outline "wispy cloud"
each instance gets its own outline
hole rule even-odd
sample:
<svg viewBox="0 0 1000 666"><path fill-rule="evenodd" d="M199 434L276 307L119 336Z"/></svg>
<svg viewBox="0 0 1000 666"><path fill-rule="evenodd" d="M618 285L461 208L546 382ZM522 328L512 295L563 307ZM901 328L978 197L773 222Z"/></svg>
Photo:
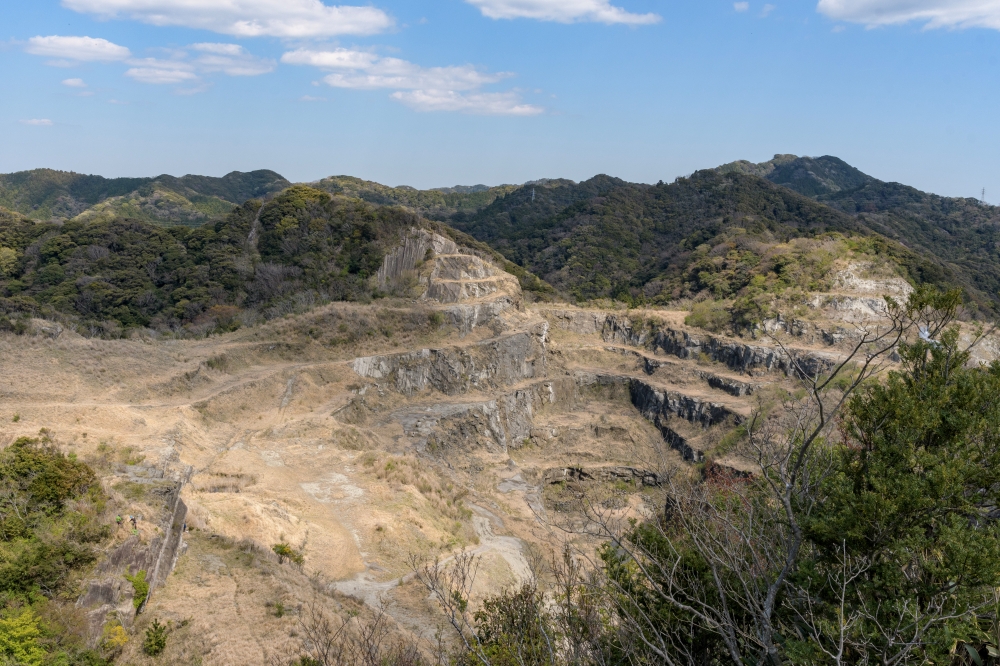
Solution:
<svg viewBox="0 0 1000 666"><path fill-rule="evenodd" d="M733 5L734 10L737 12L745 12L749 10L749 2L735 2Z"/></svg>
<svg viewBox="0 0 1000 666"><path fill-rule="evenodd" d="M111 62L125 60L132 56L129 49L101 38L94 38L87 36L54 36L37 36L29 39L25 51L30 54L58 59L56 64L64 64L58 61L75 62Z"/></svg>
<svg viewBox="0 0 1000 666"><path fill-rule="evenodd" d="M243 37L268 36L286 38L324 37L349 34L362 35L382 32L392 27L393 21L384 11L370 6L329 6L318 0L63 0L63 5L70 9L104 18L126 18L160 26L181 26Z"/></svg>
<svg viewBox="0 0 1000 666"><path fill-rule="evenodd" d="M62 84L68 87L75 88L87 88L87 84L83 80L79 78L70 78L62 81Z"/></svg>
<svg viewBox="0 0 1000 666"><path fill-rule="evenodd" d="M338 48L326 51L302 49L286 52L280 60L286 64L315 66L329 72L322 80L332 87L355 89L391 89L395 91L390 97L420 111L453 111L497 115L535 115L544 111L541 107L523 103L517 92L490 93L478 91L485 85L496 83L513 75L509 73L488 73L471 66L424 67L398 58L382 57L369 52Z"/></svg>
<svg viewBox="0 0 1000 666"><path fill-rule="evenodd" d="M255 76L271 72L275 67L274 61L255 57L248 53L242 46L234 44L206 43L193 44L192 49L202 54L195 59L195 66L203 72L221 72L231 76Z"/></svg>
<svg viewBox="0 0 1000 666"><path fill-rule="evenodd" d="M1000 1L996 0L819 0L817 11L833 19L863 24L870 27L917 22L924 23L926 28L959 28L982 27L1000 30Z"/></svg>
<svg viewBox="0 0 1000 666"><path fill-rule="evenodd" d="M134 66L125 72L126 76L142 83L158 85L171 84L177 84L197 80L198 76L190 63L178 60L164 60L152 58L129 61Z"/></svg>
<svg viewBox="0 0 1000 666"><path fill-rule="evenodd" d="M762 9L760 16L763 18L765 18L771 14L777 7L772 4L765 4Z"/></svg>
<svg viewBox="0 0 1000 666"><path fill-rule="evenodd" d="M611 5L609 0L465 0L469 3L479 8L485 16L495 19L504 19L525 18L566 23L585 21L609 24L620 24L639 25L656 23L661 20L661 16L651 13L641 14L631 13L620 7Z"/></svg>
<svg viewBox="0 0 1000 666"><path fill-rule="evenodd" d="M51 126L55 123L49 119L28 119L26 120L20 120L21 124L32 126Z"/></svg>
<svg viewBox="0 0 1000 666"><path fill-rule="evenodd" d="M460 112L481 115L533 116L545 111L540 107L522 102L519 95L513 92L489 93L473 93L465 94L453 91L427 90L395 91L391 97L415 110L425 112L439 111Z"/></svg>

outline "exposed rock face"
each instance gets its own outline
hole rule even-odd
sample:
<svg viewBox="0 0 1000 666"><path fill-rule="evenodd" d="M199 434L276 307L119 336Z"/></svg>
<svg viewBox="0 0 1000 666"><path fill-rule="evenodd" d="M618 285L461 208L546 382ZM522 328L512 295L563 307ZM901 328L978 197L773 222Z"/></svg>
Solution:
<svg viewBox="0 0 1000 666"><path fill-rule="evenodd" d="M653 487L661 485L664 481L663 476L653 471L625 466L588 468L574 467L564 467L549 469L543 473L544 483L551 484L569 481L624 481L638 485Z"/></svg>
<svg viewBox="0 0 1000 666"><path fill-rule="evenodd" d="M434 301L448 305L443 312L463 336L480 327L490 326L497 335L505 329L500 315L509 309L521 309L523 300L519 284L515 278L487 260L462 249L449 239L423 229L413 228L405 235L400 245L385 257L377 275L380 290L392 290L402 287L426 301Z"/></svg>
<svg viewBox="0 0 1000 666"><path fill-rule="evenodd" d="M573 385L563 380L537 383L505 394L493 400L463 403L445 403L410 409L391 415L391 419L401 423L405 434L419 447L446 448L452 446L483 446L488 449L505 453L509 448L518 448L531 435L535 413L544 407L572 395Z"/></svg>
<svg viewBox="0 0 1000 666"><path fill-rule="evenodd" d="M483 303L450 305L443 310L450 319L450 323L458 329L461 335L466 335L475 329L486 326L493 327L496 332L503 332L505 325L499 316L506 310L519 308L519 299L510 296L502 295Z"/></svg>
<svg viewBox="0 0 1000 666"><path fill-rule="evenodd" d="M743 397L752 394L757 387L756 385L695 368L688 371L702 379L711 387L725 392L736 397ZM643 371L648 375L654 374L658 369L672 366L669 363L645 356L633 350L617 347L608 347L607 350L622 354L635 356L640 361Z"/></svg>
<svg viewBox="0 0 1000 666"><path fill-rule="evenodd" d="M380 289L386 289L405 276L407 272L414 271L418 265L424 261L429 250L436 255L458 253L458 246L452 241L442 236L420 229L413 228L404 237L402 243L385 257L377 275L378 282Z"/></svg>
<svg viewBox="0 0 1000 666"><path fill-rule="evenodd" d="M702 353L711 360L722 363L736 371L752 375L757 373L778 371L788 375L798 374L797 367L810 376L831 370L836 360L835 355L818 352L798 352L790 350L792 357L779 348L746 344L709 335L695 337L686 331L678 331L668 327L657 330L634 330L628 319L614 315L607 315L601 336L606 341L659 350L682 359L697 359Z"/></svg>
<svg viewBox="0 0 1000 666"><path fill-rule="evenodd" d="M632 403L646 418L652 421L657 415L669 418L678 417L706 428L729 420L735 424L742 422L742 416L723 405L702 400L676 392L664 391L637 379L630 379L629 386Z"/></svg>
<svg viewBox="0 0 1000 666"><path fill-rule="evenodd" d="M565 311L554 310L547 313L553 320L553 324L558 328L579 334L589 335L602 333L608 314L588 311L563 310Z"/></svg>
<svg viewBox="0 0 1000 666"><path fill-rule="evenodd" d="M703 452L696 449L669 424L672 419L679 418L704 428L727 422L737 425L744 420L742 416L724 405L700 399L677 392L665 391L639 379L625 376L581 372L576 375L578 385L585 387L602 387L619 388L625 390L632 405L649 421L659 429L666 443L680 452L686 460L698 462L704 459Z"/></svg>
<svg viewBox="0 0 1000 666"><path fill-rule="evenodd" d="M539 336L526 333L519 333L488 341L471 347L454 347L446 349L427 349L395 355L362 357L353 362L353 370L362 377L390 382L399 393L409 395L431 388L447 395L457 395L475 389L492 389L545 375L545 352Z"/></svg>
<svg viewBox="0 0 1000 666"><path fill-rule="evenodd" d="M492 264L476 256L468 254L435 255L433 268L429 276L424 298L435 300L445 303L454 303L485 298L502 293L519 293L520 289L515 278Z"/></svg>
<svg viewBox="0 0 1000 666"><path fill-rule="evenodd" d="M164 510L159 516L143 517L143 521L154 521L158 534L145 543L137 536L132 536L108 554L99 565L95 578L89 582L86 590L77 602L77 606L86 610L90 640L95 646L100 637L109 613L113 613L127 627L135 618L136 610L133 604L134 592L132 584L124 578L124 574L135 574L141 570L146 571L146 580L149 584L148 599L160 585L165 584L182 549L183 526L188 509L179 495L185 480L164 480L163 470L131 468L128 477L131 482L147 485L147 495L162 497Z"/></svg>

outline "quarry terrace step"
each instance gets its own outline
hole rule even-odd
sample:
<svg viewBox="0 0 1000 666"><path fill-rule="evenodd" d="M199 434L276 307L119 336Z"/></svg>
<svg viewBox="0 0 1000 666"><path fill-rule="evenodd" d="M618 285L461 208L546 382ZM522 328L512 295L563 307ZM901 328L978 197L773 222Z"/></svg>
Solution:
<svg viewBox="0 0 1000 666"><path fill-rule="evenodd" d="M737 426L745 420L746 416L724 404L707 400L655 385L636 377L618 374L578 371L576 377L578 384L583 386L620 387L627 390L631 403L645 419L657 427L666 443L679 452L684 459L690 462L700 462L704 460L704 453L693 445L690 440L679 433L676 428L671 426L671 421L679 418L703 428L726 424Z"/></svg>
<svg viewBox="0 0 1000 666"><path fill-rule="evenodd" d="M746 374L757 374L761 372L781 372L788 376L806 375L811 376L828 372L834 368L839 359L838 353L750 344L707 334L693 335L687 331L664 327L658 329L634 328L628 318L608 313L602 326L601 335L604 342L614 342L655 351L659 350L682 359L695 359L702 355L713 361L722 363L731 369Z"/></svg>
<svg viewBox="0 0 1000 666"><path fill-rule="evenodd" d="M445 449L455 447L464 448L482 446L505 453L510 449L517 448L530 437L535 413L545 405L555 404L568 389L565 381L543 381L521 387L489 400L414 405L392 412L383 423L397 422L401 425L404 433L418 449Z"/></svg>
<svg viewBox="0 0 1000 666"><path fill-rule="evenodd" d="M475 390L495 389L544 376L546 363L545 348L546 327L542 326L533 331L516 333L470 345L435 349L427 348L411 352L357 358L352 363L352 368L358 375L392 387L403 395L410 395L431 388L447 395L456 395Z"/></svg>
<svg viewBox="0 0 1000 666"><path fill-rule="evenodd" d="M742 397L752 395L755 390L759 389L760 385L742 381L732 377L728 377L671 361L653 358L647 356L636 350L623 347L609 346L605 350L628 356L634 356L641 362L643 371L648 375L653 375L658 368L671 368L682 369L705 381L711 388L723 391L735 397Z"/></svg>

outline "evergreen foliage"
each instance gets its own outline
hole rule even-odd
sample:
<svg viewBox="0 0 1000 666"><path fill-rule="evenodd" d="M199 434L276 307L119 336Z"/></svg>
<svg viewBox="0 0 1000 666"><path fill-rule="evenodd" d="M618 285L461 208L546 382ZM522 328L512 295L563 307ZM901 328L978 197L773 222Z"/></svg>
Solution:
<svg viewBox="0 0 1000 666"><path fill-rule="evenodd" d="M91 469L73 457L64 455L48 441L21 438L0 452L0 662L5 656L20 664L62 663L71 664L105 664L102 658L87 650L59 625L58 605L74 597L75 585L81 572L96 559L99 545L109 536L110 528L101 520L106 498ZM53 603L57 608L53 611L46 611Z"/></svg>
<svg viewBox="0 0 1000 666"><path fill-rule="evenodd" d="M445 220L456 214L471 214L489 205L498 197L517 189L515 185L502 185L494 187L480 186L420 190L410 187L391 187L349 176L333 176L320 180L312 186L331 193L361 199L373 204L401 206L416 213L434 220Z"/></svg>
<svg viewBox="0 0 1000 666"><path fill-rule="evenodd" d="M159 623L158 619L154 619L152 623L146 630L143 645L143 651L146 655L153 656L158 656L163 652L166 646L167 634L167 627Z"/></svg>
<svg viewBox="0 0 1000 666"><path fill-rule="evenodd" d="M245 173L233 172L221 178L188 175L180 178L164 175L154 178L108 178L44 169L0 175L0 206L37 220L70 219L84 214L85 219L125 216L155 223L198 225L210 219L222 217L232 209L250 199L270 196L289 186L289 182L275 172L264 170Z"/></svg>
<svg viewBox="0 0 1000 666"><path fill-rule="evenodd" d="M125 574L125 578L131 583L134 591L133 602L134 608L138 611L145 602L148 597L150 587L149 583L146 579L146 570L140 570L134 575Z"/></svg>
<svg viewBox="0 0 1000 666"><path fill-rule="evenodd" d="M118 219L91 223L70 222L60 225L38 223L13 215L0 215L0 248L7 248L16 257L15 264L0 281L0 314L6 314L13 329L19 316L44 315L76 323L84 333L116 335L127 329L147 327L162 331L203 333L237 328L246 309L268 318L329 300L366 300L378 295L372 278L389 246L397 242L401 229L421 224L416 216L394 207L376 207L357 200L335 198L311 188L296 185L262 206L256 199L236 209L223 220L193 229L182 227L165 228L133 220Z"/></svg>

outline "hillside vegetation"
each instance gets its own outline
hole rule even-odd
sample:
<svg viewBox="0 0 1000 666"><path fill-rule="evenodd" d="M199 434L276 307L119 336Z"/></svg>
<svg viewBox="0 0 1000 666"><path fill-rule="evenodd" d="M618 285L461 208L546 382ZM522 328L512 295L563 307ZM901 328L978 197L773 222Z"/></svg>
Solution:
<svg viewBox="0 0 1000 666"><path fill-rule="evenodd" d="M881 181L866 174L835 157L827 156L815 158L778 155L771 161L759 164L736 162L719 168L724 172L737 171L756 175L805 195L855 218L861 224L913 250L935 257L952 278L980 303L995 302L1000 294L1000 209L971 198L953 198L927 193L899 183Z"/></svg>
<svg viewBox="0 0 1000 666"><path fill-rule="evenodd" d="M150 178L108 178L44 169L0 175L0 206L35 220L76 219L83 221L108 220L118 216L162 224L182 224L194 226L225 216L235 207L253 198L263 198L287 188L291 183L273 171L233 172L221 178L191 175L179 178L167 175Z"/></svg>
<svg viewBox="0 0 1000 666"><path fill-rule="evenodd" d="M406 186L391 187L349 176L330 176L310 185L331 193L362 199L373 204L402 206L430 219L443 220L457 214L473 213L489 205L497 198L517 189L516 185L504 185L489 187L483 185L421 190Z"/></svg>
<svg viewBox="0 0 1000 666"><path fill-rule="evenodd" d="M0 662L33 666L45 664L85 664L97 666L107 663L99 654L85 649L79 614L74 605L81 576L99 556L99 547L110 535L106 512L108 499L91 468L73 456L66 456L48 439L39 440L21 437L0 452L0 623Z"/></svg>
<svg viewBox="0 0 1000 666"><path fill-rule="evenodd" d="M852 217L752 175L703 171L670 184L635 185L601 175L578 185L560 183L549 187L525 187L502 198L474 216L451 218L452 225L491 245L577 300L611 297L626 301L659 304L700 295L718 298L746 295L746 289L792 287L821 290L834 260L855 253L901 260L915 279L941 281L947 277L930 262L883 239L870 238L871 232Z"/></svg>
<svg viewBox="0 0 1000 666"><path fill-rule="evenodd" d="M422 224L418 217L397 207L377 207L355 199L338 198L305 186L294 186L262 206L260 200L249 201L218 222L194 228L179 226L166 228L139 220L115 218L88 223L74 219L61 225L37 222L11 213L0 215L0 302L8 327L17 327L19 316L42 315L75 324L86 333L114 335L132 327L179 333L228 330L259 317L269 318L331 300L366 300L379 295L372 279L388 247L395 245L402 229Z"/></svg>

